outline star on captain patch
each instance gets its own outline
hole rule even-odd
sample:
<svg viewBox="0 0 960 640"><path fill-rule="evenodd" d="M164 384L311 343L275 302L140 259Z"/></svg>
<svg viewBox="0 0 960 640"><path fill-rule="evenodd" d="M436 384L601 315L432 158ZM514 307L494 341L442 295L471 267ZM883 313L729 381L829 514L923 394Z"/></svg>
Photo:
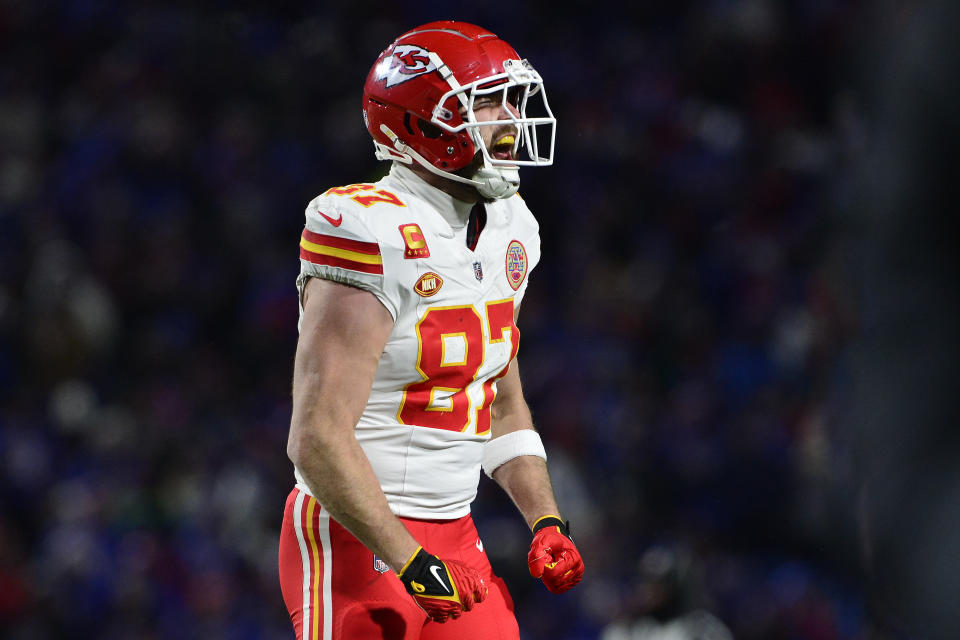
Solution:
<svg viewBox="0 0 960 640"><path fill-rule="evenodd" d="M478 282L483 280L483 274L481 262L477 261L473 262L474 275Z"/></svg>

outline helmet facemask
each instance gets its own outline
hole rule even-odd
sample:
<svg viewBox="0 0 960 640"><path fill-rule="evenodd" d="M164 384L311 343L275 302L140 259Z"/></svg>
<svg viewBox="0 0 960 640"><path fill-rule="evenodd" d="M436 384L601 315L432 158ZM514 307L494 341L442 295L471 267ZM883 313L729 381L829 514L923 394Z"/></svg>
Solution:
<svg viewBox="0 0 960 640"><path fill-rule="evenodd" d="M556 120L549 106L541 77L526 60L507 59L503 63L504 72L461 85L437 53L428 52L433 68L451 88L440 97L433 108L430 123L455 138L466 134L481 157L480 167L469 177L438 168L402 140L389 128L382 124L378 128L392 142L391 146L375 142L378 158L418 164L437 175L474 186L483 198L500 199L512 196L519 188L519 166L549 166L553 161ZM493 157L481 136L481 127L502 127L506 124L517 132L508 159ZM501 110L509 118L481 121L477 119L474 108L477 98L499 95L501 103L513 105ZM458 105L457 115L445 105Z"/></svg>
<svg viewBox="0 0 960 640"><path fill-rule="evenodd" d="M470 179L484 198L504 198L512 196L519 187L519 166L549 166L553 161L556 120L550 108L541 77L526 60L504 60L504 73L486 77L464 85L459 84L436 54L432 54L438 70L452 88L441 97L433 112L431 123L454 135L465 130L482 156L482 164ZM506 124L515 131L514 142L508 158L495 158L482 140L481 127L502 127ZM478 121L474 109L477 99L498 95L497 104L507 105L500 110L508 119ZM445 106L452 97L459 102L462 122L452 126L453 114Z"/></svg>

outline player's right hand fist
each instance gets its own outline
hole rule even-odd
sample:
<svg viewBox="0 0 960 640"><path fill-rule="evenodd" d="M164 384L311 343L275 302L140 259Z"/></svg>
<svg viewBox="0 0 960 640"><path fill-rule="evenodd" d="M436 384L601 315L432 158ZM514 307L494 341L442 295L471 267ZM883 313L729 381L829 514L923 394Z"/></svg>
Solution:
<svg viewBox="0 0 960 640"><path fill-rule="evenodd" d="M441 623L450 618L458 618L462 611L470 611L476 603L482 602L488 593L488 589L479 573L472 568L453 560L442 561L437 557L427 553L422 547L418 548L398 574L407 591L427 614L430 619Z"/></svg>

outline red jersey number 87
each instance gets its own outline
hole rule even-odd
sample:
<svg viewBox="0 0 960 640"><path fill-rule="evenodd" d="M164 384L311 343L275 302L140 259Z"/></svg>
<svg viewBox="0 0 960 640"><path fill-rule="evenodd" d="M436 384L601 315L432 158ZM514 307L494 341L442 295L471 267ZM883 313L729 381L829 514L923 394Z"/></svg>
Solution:
<svg viewBox="0 0 960 640"><path fill-rule="evenodd" d="M484 361L487 343L493 344L505 341L508 330L511 344L508 365L483 383L483 400L477 411L476 434L481 435L489 431L491 419L490 407L494 398L493 383L506 374L519 346L519 332L514 322L514 302L511 298L486 303L486 312L489 340L484 337L484 320L473 305L429 308L417 325L418 351L417 369L423 380L406 386L397 419L402 423L461 432L468 427L470 420L470 399L466 390L469 384L474 381ZM447 354L448 345L463 347L455 354Z"/></svg>

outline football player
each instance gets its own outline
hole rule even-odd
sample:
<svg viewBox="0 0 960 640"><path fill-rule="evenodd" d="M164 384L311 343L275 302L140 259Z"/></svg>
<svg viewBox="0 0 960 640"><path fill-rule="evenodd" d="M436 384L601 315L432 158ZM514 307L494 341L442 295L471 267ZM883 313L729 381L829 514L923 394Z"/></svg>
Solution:
<svg viewBox="0 0 960 640"><path fill-rule="evenodd" d="M480 640L520 638L512 601L503 580L494 575L469 512L482 470L508 493L532 531L528 568L551 592L561 593L578 584L585 568L556 503L546 465L546 455L523 395L516 359L519 343L516 316L541 250L537 222L518 193L519 167L552 164L555 122L539 74L503 40L476 25L449 21L426 24L401 35L375 61L364 84L363 114L379 159L393 162L389 174L378 182L333 187L309 203L300 244L300 335L294 367L293 408L287 453L294 464L296 484L287 501L281 535L279 567L283 596L299 640L359 638Z"/></svg>

